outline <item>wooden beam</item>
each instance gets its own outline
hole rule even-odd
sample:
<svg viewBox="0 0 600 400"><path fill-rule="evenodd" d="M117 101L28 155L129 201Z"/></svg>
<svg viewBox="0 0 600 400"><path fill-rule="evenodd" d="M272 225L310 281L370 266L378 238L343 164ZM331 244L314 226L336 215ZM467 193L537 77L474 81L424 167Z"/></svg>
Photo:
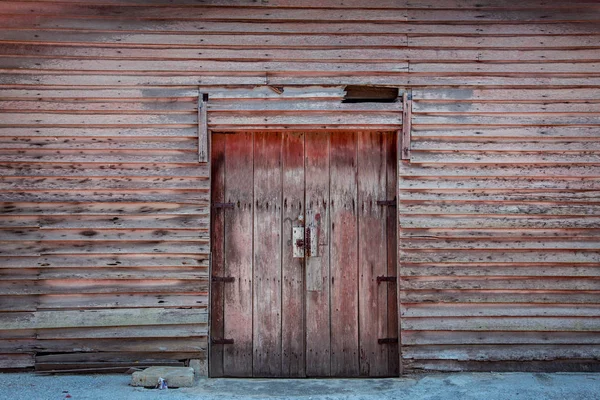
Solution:
<svg viewBox="0 0 600 400"><path fill-rule="evenodd" d="M411 129L412 107L412 93L411 89L407 89L403 94L403 116L402 121L401 144L401 160L410 160L411 154L410 155L411 145Z"/></svg>
<svg viewBox="0 0 600 400"><path fill-rule="evenodd" d="M206 93L199 92L198 97L198 161L204 163L208 162L208 138L207 115L207 108L208 94Z"/></svg>

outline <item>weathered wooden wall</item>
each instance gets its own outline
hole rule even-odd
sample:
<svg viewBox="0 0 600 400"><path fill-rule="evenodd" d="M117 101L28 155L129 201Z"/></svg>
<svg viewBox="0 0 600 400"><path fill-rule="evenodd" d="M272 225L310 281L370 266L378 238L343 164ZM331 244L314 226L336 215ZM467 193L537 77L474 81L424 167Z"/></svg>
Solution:
<svg viewBox="0 0 600 400"><path fill-rule="evenodd" d="M30 367L37 352L39 366L86 362L203 358L206 346L208 219L208 166L196 163L196 88L211 94L209 123L213 129L284 128L396 128L401 121L398 104L339 104L345 84L378 84L414 88L412 161L400 165L400 224L403 354L410 368L597 368L600 324L599 169L600 6L596 0L555 1L429 0L267 0L153 0L45 0L0 2L0 101L2 236L0 263L0 367ZM282 96L264 85L285 86Z"/></svg>

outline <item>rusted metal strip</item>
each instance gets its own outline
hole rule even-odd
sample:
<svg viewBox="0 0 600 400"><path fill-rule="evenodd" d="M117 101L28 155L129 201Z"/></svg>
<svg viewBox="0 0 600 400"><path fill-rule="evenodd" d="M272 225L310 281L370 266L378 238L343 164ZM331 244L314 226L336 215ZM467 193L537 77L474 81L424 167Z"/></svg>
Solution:
<svg viewBox="0 0 600 400"><path fill-rule="evenodd" d="M403 94L403 117L402 121L401 142L401 160L410 160L411 156L411 132L412 128L411 124L412 116L412 93L411 89L407 89Z"/></svg>
<svg viewBox="0 0 600 400"><path fill-rule="evenodd" d="M208 135L207 112L207 108L208 94L199 92L198 99L198 162L208 162Z"/></svg>
<svg viewBox="0 0 600 400"><path fill-rule="evenodd" d="M377 201L377 205L384 206L396 206L396 201L395 199L393 200L381 200Z"/></svg>
<svg viewBox="0 0 600 400"><path fill-rule="evenodd" d="M226 277L221 277L212 275L212 281L215 282L220 282L231 283L235 281L235 278L230 276Z"/></svg>
<svg viewBox="0 0 600 400"><path fill-rule="evenodd" d="M212 339L211 342L211 344L215 345L219 345L234 344L234 339Z"/></svg>
<svg viewBox="0 0 600 400"><path fill-rule="evenodd" d="M212 208L218 209L220 208L229 209L233 209L235 205L235 204L230 202L228 203L216 202L212 204Z"/></svg>
<svg viewBox="0 0 600 400"><path fill-rule="evenodd" d="M397 278L393 276L378 276L376 279L377 283L386 282L396 282L397 280Z"/></svg>

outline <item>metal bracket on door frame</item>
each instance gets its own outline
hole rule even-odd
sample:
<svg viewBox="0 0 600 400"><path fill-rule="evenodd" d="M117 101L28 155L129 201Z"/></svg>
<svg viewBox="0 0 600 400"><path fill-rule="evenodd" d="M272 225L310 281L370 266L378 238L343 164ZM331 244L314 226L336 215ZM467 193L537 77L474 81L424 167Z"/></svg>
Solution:
<svg viewBox="0 0 600 400"><path fill-rule="evenodd" d="M397 280L398 279L394 276L378 276L376 279L376 280L378 284L382 282L396 282Z"/></svg>
<svg viewBox="0 0 600 400"><path fill-rule="evenodd" d="M377 201L377 205L384 206L396 206L396 201L395 199L393 200L381 200Z"/></svg>
<svg viewBox="0 0 600 400"><path fill-rule="evenodd" d="M398 343L398 338L380 338L382 339L378 339L378 344L391 344Z"/></svg>
<svg viewBox="0 0 600 400"><path fill-rule="evenodd" d="M231 283L235 281L235 278L230 276L224 277L215 276L213 275L211 279L212 282L218 282Z"/></svg>
<svg viewBox="0 0 600 400"><path fill-rule="evenodd" d="M219 345L234 344L234 339L212 339L211 342L211 344L215 345Z"/></svg>
<svg viewBox="0 0 600 400"><path fill-rule="evenodd" d="M212 208L219 209L219 208L228 209L233 209L235 206L235 204L230 202L228 203L216 202L212 204Z"/></svg>

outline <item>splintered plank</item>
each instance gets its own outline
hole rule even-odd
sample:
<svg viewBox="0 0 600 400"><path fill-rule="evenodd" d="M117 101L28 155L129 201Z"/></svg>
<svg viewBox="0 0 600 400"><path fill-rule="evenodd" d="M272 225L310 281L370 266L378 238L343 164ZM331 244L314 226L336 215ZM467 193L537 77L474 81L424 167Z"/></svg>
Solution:
<svg viewBox="0 0 600 400"><path fill-rule="evenodd" d="M211 173L211 183L212 203L225 202L225 153L226 139L225 135L213 134L212 138ZM212 209L211 259L211 276L224 276L225 261L224 248L225 242L224 229L226 209ZM224 288L225 282L211 282L211 326L210 330L211 338L224 339ZM219 377L224 375L223 362L223 345L217 344L210 344L210 376Z"/></svg>
<svg viewBox="0 0 600 400"><path fill-rule="evenodd" d="M319 257L307 257L306 263L306 376L329 376L331 372L330 366L331 360L330 293L330 257L329 248L330 240L329 217L330 198L329 194L330 170L329 155L330 147L329 134L320 132L306 132L306 155L305 167L306 201L306 209L320 216L321 221L319 234L320 252Z"/></svg>
<svg viewBox="0 0 600 400"><path fill-rule="evenodd" d="M345 132L331 133L330 175L331 211L331 334L332 341L331 362L331 376L354 376L359 375L358 300L358 264L357 187L356 177L357 155L357 133Z"/></svg>
<svg viewBox="0 0 600 400"><path fill-rule="evenodd" d="M391 376L398 376L401 372L400 357L399 347L401 342L398 309L398 286L397 282L387 282L387 296L388 328L386 337L391 338L398 338L398 343L388 343L388 374ZM386 207L385 214L386 222L387 272L388 276L394 277L398 276L398 206L394 207ZM385 134L386 160L386 194L388 200L395 200L399 204L397 197L398 167L398 141L397 132L389 132Z"/></svg>
<svg viewBox="0 0 600 400"><path fill-rule="evenodd" d="M300 377L305 376L304 340L305 336L304 325L304 280L303 259L293 258L291 241L292 227L300 215L304 215L304 133L284 133L283 139L282 160L283 205L282 216L282 316L282 371L281 376Z"/></svg>
<svg viewBox="0 0 600 400"><path fill-rule="evenodd" d="M235 135L228 135L226 139L225 180L225 201L235 203L234 210L226 210L224 235L225 239L224 253L226 256L224 274L235 278L234 282L225 285L224 292L225 309L224 314L224 339L234 339L234 345L225 345L223 367L227 376L238 376L247 377L252 375L252 351L253 347L252 328L252 315L253 259L252 255L253 211L253 172L251 167L253 163L253 134L240 133Z"/></svg>
<svg viewBox="0 0 600 400"><path fill-rule="evenodd" d="M360 376L387 376L388 353L386 345L378 344L378 338L387 337L387 282L377 283L377 276L387 276L386 229L385 209L383 205L378 205L377 201L386 200L386 178L385 137L378 132L358 133L358 160L357 171L358 193L358 224L360 231L358 238L358 257L359 279L358 283L359 301Z"/></svg>
<svg viewBox="0 0 600 400"><path fill-rule="evenodd" d="M22 353L18 354L0 354L0 369L15 369L22 368L33 367L35 363L34 358L34 354L25 354Z"/></svg>
<svg viewBox="0 0 600 400"><path fill-rule="evenodd" d="M281 210L282 204L281 170L282 134L278 132L255 132L254 153L254 200L255 204L254 221L254 243L253 330L254 351L253 356L253 376L280 376L282 359L281 350L281 307L282 303L281 292L281 245Z"/></svg>

